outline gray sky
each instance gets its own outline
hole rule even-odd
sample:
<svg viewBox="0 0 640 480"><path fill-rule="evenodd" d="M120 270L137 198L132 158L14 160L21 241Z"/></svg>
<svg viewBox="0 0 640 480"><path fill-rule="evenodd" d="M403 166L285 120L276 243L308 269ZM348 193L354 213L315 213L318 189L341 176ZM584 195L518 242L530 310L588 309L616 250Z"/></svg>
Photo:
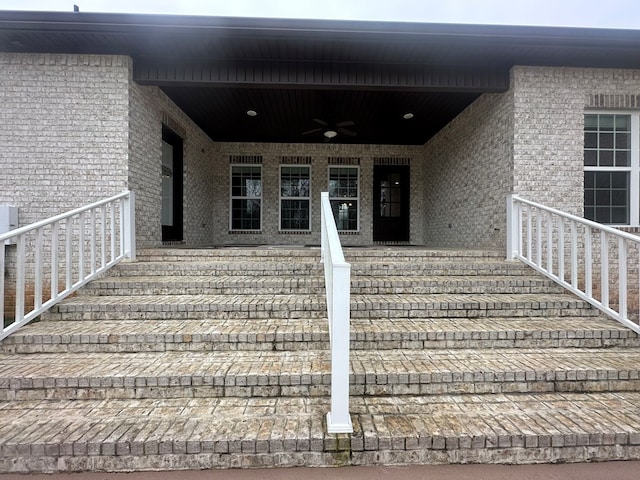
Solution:
<svg viewBox="0 0 640 480"><path fill-rule="evenodd" d="M640 29L640 0L0 0L0 10L72 11L74 3L79 5L81 12L112 12L178 14L224 16L339 19L356 20L412 21L423 22L566 26L629 28Z"/></svg>

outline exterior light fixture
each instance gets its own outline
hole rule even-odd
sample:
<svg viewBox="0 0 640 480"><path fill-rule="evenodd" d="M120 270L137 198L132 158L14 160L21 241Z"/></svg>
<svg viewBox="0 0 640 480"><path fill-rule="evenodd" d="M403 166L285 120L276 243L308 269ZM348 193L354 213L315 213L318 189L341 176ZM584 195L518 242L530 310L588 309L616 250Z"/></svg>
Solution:
<svg viewBox="0 0 640 480"><path fill-rule="evenodd" d="M331 139L337 136L337 132L332 130L328 130L324 132L324 136L329 139Z"/></svg>
<svg viewBox="0 0 640 480"><path fill-rule="evenodd" d="M248 116L253 117L257 116L257 112L254 110L248 110L246 113Z"/></svg>
<svg viewBox="0 0 640 480"><path fill-rule="evenodd" d="M414 116L414 114L412 113L407 113L403 115L403 117L405 120L409 120L413 118Z"/></svg>

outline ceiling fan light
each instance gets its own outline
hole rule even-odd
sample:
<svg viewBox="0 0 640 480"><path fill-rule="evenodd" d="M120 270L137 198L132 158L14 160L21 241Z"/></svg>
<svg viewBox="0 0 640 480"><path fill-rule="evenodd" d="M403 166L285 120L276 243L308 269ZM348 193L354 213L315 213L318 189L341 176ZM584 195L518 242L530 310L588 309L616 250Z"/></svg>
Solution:
<svg viewBox="0 0 640 480"><path fill-rule="evenodd" d="M409 120L413 118L414 116L414 114L409 112L409 113L404 114L403 117L405 120Z"/></svg>
<svg viewBox="0 0 640 480"><path fill-rule="evenodd" d="M324 132L324 136L329 139L331 139L337 136L337 132L333 130L328 130Z"/></svg>
<svg viewBox="0 0 640 480"><path fill-rule="evenodd" d="M255 110L251 110L251 109L246 112L246 113L248 116L253 117L257 116L257 112Z"/></svg>

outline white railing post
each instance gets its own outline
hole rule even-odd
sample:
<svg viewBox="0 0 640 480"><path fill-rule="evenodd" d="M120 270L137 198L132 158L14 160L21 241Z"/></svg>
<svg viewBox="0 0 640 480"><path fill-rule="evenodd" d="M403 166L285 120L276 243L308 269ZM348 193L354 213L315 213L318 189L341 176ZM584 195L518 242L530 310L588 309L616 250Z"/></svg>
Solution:
<svg viewBox="0 0 640 480"><path fill-rule="evenodd" d="M124 209L122 221L124 226L123 238L121 240L124 246L124 255L128 257L131 261L136 259L136 246L135 215L135 192L130 192L129 196L124 198L123 209Z"/></svg>
<svg viewBox="0 0 640 480"><path fill-rule="evenodd" d="M627 263L626 240L620 237L619 239L618 254L618 264L619 272L618 287L619 303L618 308L620 315L624 318L628 317L627 294Z"/></svg>
<svg viewBox="0 0 640 480"><path fill-rule="evenodd" d="M6 247L4 241L0 241L0 322L2 322L2 327L4 327L5 309L5 263Z"/></svg>
<svg viewBox="0 0 640 480"><path fill-rule="evenodd" d="M327 427L328 433L353 433L353 428L349 412L350 336L350 264L345 262L336 226L327 192L321 192L321 256L325 274L325 283L331 354L331 407L327 415Z"/></svg>
<svg viewBox="0 0 640 480"><path fill-rule="evenodd" d="M516 255L520 254L521 244L521 240L520 213L519 204L516 204L517 195L514 194L507 196L507 251L506 260L515 260Z"/></svg>
<svg viewBox="0 0 640 480"><path fill-rule="evenodd" d="M350 336L350 293L349 288L343 288L350 283L350 266L342 264L333 266L333 300L333 313L331 341L331 409L327 416L328 429L329 433L349 433L353 432L349 411L349 375L350 371L349 364Z"/></svg>

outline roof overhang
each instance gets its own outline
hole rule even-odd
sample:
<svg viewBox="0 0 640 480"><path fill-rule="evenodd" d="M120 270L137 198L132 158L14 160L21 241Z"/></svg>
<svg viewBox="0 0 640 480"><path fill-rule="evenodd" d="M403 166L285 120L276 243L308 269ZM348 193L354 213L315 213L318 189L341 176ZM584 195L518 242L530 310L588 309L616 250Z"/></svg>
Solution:
<svg viewBox="0 0 640 480"><path fill-rule="evenodd" d="M358 135L338 135L332 142L361 143L422 144L481 94L505 92L509 86L509 71L513 65L530 65L617 68L640 68L640 31L591 29L368 22L80 13L0 12L0 51L11 52L102 54L128 55L133 58L134 80L141 84L159 86L216 141L323 142L321 121L332 126L349 122L347 129ZM250 108L259 114L253 118L245 115ZM405 113L413 113L412 120L403 119ZM301 133L319 129L310 135Z"/></svg>

